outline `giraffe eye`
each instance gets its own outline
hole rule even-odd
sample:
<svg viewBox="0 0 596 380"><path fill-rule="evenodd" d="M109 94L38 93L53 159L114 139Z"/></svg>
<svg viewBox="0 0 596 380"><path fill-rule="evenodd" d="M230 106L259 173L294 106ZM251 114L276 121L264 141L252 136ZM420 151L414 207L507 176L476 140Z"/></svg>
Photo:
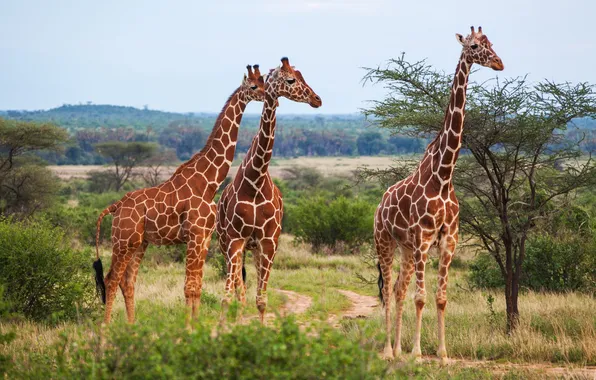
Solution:
<svg viewBox="0 0 596 380"><path fill-rule="evenodd" d="M474 44L470 46L472 47L470 48L474 49L477 49L478 48L478 44Z"/></svg>
<svg viewBox="0 0 596 380"><path fill-rule="evenodd" d="M257 89L257 85L254 85L250 87L252 90L256 90Z"/></svg>
<svg viewBox="0 0 596 380"><path fill-rule="evenodd" d="M292 78L293 79L286 79L287 83L291 84L295 83L296 80Z"/></svg>

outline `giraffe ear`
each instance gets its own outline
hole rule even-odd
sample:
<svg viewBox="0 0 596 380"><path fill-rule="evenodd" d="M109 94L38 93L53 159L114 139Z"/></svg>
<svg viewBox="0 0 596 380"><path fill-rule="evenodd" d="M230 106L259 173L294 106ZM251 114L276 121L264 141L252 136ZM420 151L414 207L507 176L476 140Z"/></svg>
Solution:
<svg viewBox="0 0 596 380"><path fill-rule="evenodd" d="M246 83L247 79L247 75L245 73L243 76L242 84Z"/></svg>
<svg viewBox="0 0 596 380"><path fill-rule="evenodd" d="M465 42L464 38L461 34L457 34L456 32L456 38L459 43L463 46Z"/></svg>

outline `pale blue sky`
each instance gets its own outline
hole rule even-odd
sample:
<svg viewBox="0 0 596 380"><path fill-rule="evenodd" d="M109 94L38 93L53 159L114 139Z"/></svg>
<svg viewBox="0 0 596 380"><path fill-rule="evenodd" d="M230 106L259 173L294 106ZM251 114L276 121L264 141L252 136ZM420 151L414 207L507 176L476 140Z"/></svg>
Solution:
<svg viewBox="0 0 596 380"><path fill-rule="evenodd" d="M381 87L362 86L363 66L376 66L404 51L411 60L427 58L430 64L451 73L455 68L461 49L454 37L455 33L467 34L471 25L481 25L506 66L501 76L516 76L530 73L530 80L583 81L596 82L595 60L596 56L596 2L588 0L542 1L505 0L495 1L300 0L168 1L67 1L1 0L0 8L0 109L47 109L66 103L86 102L125 105L171 111L217 112L240 82L246 64L259 63L264 70L276 66L281 56L287 56L323 100L323 107L315 111L307 105L282 100L279 113L350 113L366 106L365 100L382 98L384 92ZM479 81L494 75L490 69L484 68L473 77ZM260 113L260 105L251 104L247 112Z"/></svg>

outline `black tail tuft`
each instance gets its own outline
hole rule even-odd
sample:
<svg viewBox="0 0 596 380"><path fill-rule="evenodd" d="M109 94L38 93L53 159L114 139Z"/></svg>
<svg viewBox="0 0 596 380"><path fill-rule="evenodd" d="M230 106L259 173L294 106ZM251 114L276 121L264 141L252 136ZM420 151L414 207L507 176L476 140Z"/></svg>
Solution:
<svg viewBox="0 0 596 380"><path fill-rule="evenodd" d="M97 292L101 295L101 297L103 304L106 304L106 289L104 279L103 270L103 266L101 260L102 259L98 259L93 263L93 267L95 271L95 276Z"/></svg>
<svg viewBox="0 0 596 380"><path fill-rule="evenodd" d="M382 274L380 262L379 263L378 261L377 266L379 273L378 280L379 296L379 297L383 306L385 306L385 302L383 298L383 293L382 291L384 286L384 282Z"/></svg>
<svg viewBox="0 0 596 380"><path fill-rule="evenodd" d="M242 277L244 284L246 281L246 270L244 265L243 263L242 270Z"/></svg>

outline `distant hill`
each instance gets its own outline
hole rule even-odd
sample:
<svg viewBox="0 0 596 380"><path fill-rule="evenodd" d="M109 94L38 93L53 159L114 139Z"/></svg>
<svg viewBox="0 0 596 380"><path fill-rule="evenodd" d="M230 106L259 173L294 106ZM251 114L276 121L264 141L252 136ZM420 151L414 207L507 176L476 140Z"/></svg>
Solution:
<svg viewBox="0 0 596 380"><path fill-rule="evenodd" d="M116 128L131 127L135 129L143 129L150 127L157 129L166 128L171 122L184 120L189 122L193 119L199 120L194 114L190 113L186 114L161 111L131 107L110 105L65 105L48 110L32 111L6 111L7 116L10 118L34 121L50 121L70 130L74 129L106 127L107 128Z"/></svg>
<svg viewBox="0 0 596 380"><path fill-rule="evenodd" d="M177 113L123 106L86 104L84 105L66 105L48 110L30 111L21 111L9 110L0 112L5 117L16 119L32 121L49 121L65 128L72 132L80 129L113 128L131 128L144 131L148 128L158 131L163 129L174 123L210 130L218 114L214 113ZM338 129L359 130L365 126L364 116L357 114L344 114L342 115L279 115L278 120L281 127L308 129ZM261 115L255 114L246 114L243 119L243 127L250 129L256 129Z"/></svg>

